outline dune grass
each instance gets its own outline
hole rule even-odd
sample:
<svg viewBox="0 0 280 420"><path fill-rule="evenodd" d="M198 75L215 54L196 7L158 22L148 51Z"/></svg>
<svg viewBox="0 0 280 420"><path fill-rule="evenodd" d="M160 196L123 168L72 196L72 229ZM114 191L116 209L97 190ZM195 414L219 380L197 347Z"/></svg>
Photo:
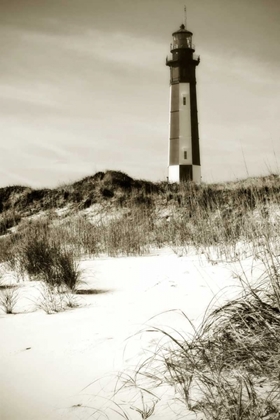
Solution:
<svg viewBox="0 0 280 420"><path fill-rule="evenodd" d="M168 405L181 403L180 418L194 418L212 420L277 420L280 415L280 365L279 361L280 347L280 303L279 299L280 285L280 259L277 242L274 249L270 242L261 256L256 256L256 264L261 264L262 273L258 279L252 279L244 271L240 278L242 293L233 300L227 302L220 307L207 312L199 328L195 328L185 312L181 314L192 327L193 334L184 336L176 327L167 329L149 326L147 334L156 333L158 337L158 344L155 351L130 374L124 372L118 379L118 391L131 388L140 398L143 394L150 399L159 395L161 389L173 388L174 394ZM133 418L131 406L131 401L127 401L126 419Z"/></svg>
<svg viewBox="0 0 280 420"><path fill-rule="evenodd" d="M0 309L7 314L13 314L19 297L18 293L18 289L16 285L11 286L7 285L1 285L0 290Z"/></svg>
<svg viewBox="0 0 280 420"><path fill-rule="evenodd" d="M279 357L280 346L279 341L280 310L275 292L276 282L279 289L279 279L268 277L260 285L252 288L245 286L241 297L224 305L207 316L200 329L195 332L193 339L189 340L179 339L169 333L169 347L155 355L141 374L157 380L164 380L174 387L177 395L185 404L187 412L203 413L205 419L278 419L280 414ZM153 371L153 366L157 366L155 374ZM162 335L168 333L162 330Z"/></svg>
<svg viewBox="0 0 280 420"><path fill-rule="evenodd" d="M158 345L158 351L146 360L135 373L132 381L130 376L126 383L121 385L128 387L133 383L133 388L138 387L140 394L144 390L148 395L157 391L159 387L168 384L174 388L175 399L184 403L186 409L181 414L185 419L193 412L203 419L228 420L279 419L280 413L279 359L280 349L280 262L279 233L279 184L273 185L273 179L269 179L270 186L260 181L246 186L238 185L225 191L216 187L217 196L208 187L199 189L191 184L184 190L179 187L180 199L172 207L166 219L156 220L160 229L152 232L160 235L157 239L158 243L183 248L187 254L189 247L193 247L214 263L220 261L241 262L244 257L252 257L256 265L261 265L264 271L256 284L245 272L239 277L243 292L240 297L205 315L204 321L199 329L195 330L192 338L184 338L179 332L155 329L161 335L168 339L165 346Z"/></svg>
<svg viewBox="0 0 280 420"><path fill-rule="evenodd" d="M135 374L135 384L139 376L149 378L157 387L159 383L174 387L176 397L184 402L186 419L189 412L200 413L206 419L232 420L279 419L280 414L279 363L280 314L279 231L280 176L271 176L218 185L209 185L153 183L135 180L120 172L108 171L99 173L71 185L54 190L35 191L17 188L1 191L2 203L2 220L10 220L8 216L12 214L21 216L15 218L16 230L12 232L5 221L1 224L4 236L0 237L0 261L8 263L17 271L32 278L42 278L48 287L46 295L50 297L43 303L51 313L60 307L62 301L48 292L61 285L65 285L74 292L81 276L76 262L83 256L95 256L104 254L115 257L121 255L142 255L152 248L168 246L187 254L191 248L206 256L209 261L216 263L220 261L237 262L248 256L263 267L263 274L258 284L253 284L244 272L240 279L244 291L241 296L206 315L202 326L195 331L192 339L183 338L163 330L157 331L168 339L168 344L150 358ZM65 217L60 218L53 212L46 212L66 205L70 208ZM151 412L143 402L143 407L137 411L142 418L153 417L155 405ZM23 218L26 213L33 215L40 211L45 211L45 218L27 221ZM92 220L91 212L97 208L99 212Z"/></svg>

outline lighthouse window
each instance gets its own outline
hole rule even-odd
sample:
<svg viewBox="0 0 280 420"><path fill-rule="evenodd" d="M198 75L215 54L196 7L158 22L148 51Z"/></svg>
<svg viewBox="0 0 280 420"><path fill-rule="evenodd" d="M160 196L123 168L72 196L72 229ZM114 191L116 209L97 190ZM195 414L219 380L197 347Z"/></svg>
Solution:
<svg viewBox="0 0 280 420"><path fill-rule="evenodd" d="M172 71L172 75L171 78L173 82L179 81L179 68L177 67L173 67L171 71Z"/></svg>
<svg viewBox="0 0 280 420"><path fill-rule="evenodd" d="M183 105L186 105L186 97L183 97Z"/></svg>
<svg viewBox="0 0 280 420"><path fill-rule="evenodd" d="M187 151L184 151L184 159L187 159Z"/></svg>

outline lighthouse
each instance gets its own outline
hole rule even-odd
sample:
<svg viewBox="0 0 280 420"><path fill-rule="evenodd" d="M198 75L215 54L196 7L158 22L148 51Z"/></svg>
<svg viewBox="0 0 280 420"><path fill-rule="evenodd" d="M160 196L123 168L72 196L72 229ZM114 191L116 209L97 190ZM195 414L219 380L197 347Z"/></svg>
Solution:
<svg viewBox="0 0 280 420"><path fill-rule="evenodd" d="M170 47L171 56L166 58L166 65L170 67L170 131L168 145L168 177L170 182L193 181L197 183L201 183L200 149L199 144L198 117L197 108L196 80L195 71L201 59L194 55L195 48L192 42L193 33L187 30L183 23L178 30L172 34L173 40Z"/></svg>

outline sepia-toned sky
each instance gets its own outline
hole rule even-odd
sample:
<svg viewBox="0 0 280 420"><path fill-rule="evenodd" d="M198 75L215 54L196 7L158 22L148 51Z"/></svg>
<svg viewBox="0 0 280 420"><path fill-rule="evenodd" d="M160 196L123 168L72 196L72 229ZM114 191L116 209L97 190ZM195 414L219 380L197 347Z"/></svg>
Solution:
<svg viewBox="0 0 280 420"><path fill-rule="evenodd" d="M203 180L207 182L223 181L280 171L280 0L15 0L0 0L0 186L22 184L36 187L55 186L76 180L100 170L111 169L121 170L134 177L157 181L167 179L167 149L169 109L169 68L165 66L165 58L168 53L172 34L184 21L184 5L187 4L187 26L194 34L194 43L202 61L197 69L198 108Z"/></svg>

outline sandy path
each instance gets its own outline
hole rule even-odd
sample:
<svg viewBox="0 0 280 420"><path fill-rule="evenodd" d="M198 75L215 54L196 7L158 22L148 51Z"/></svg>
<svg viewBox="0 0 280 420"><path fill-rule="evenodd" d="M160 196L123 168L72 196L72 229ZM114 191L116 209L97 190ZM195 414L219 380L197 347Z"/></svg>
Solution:
<svg viewBox="0 0 280 420"><path fill-rule="evenodd" d="M0 358L1 362L0 383L0 420L87 419L92 412L88 405L98 407L107 402L102 397L107 397L114 384L112 373L137 364L146 348L152 350L155 345L150 334L136 336L127 342L127 338L143 328L144 324L164 326L171 325L178 329L191 330L184 319L177 314L170 312L147 322L152 317L164 311L175 309L182 309L191 320L197 323L212 298L223 288L233 283L229 270L225 267L203 263L196 255L179 257L169 250L164 250L159 253L151 256L123 258L101 258L81 262L88 288L107 289L108 293L79 297L82 304L80 308L53 315L47 315L41 311L0 316L0 331L1 341ZM35 284L29 283L19 290L25 297L35 291ZM30 301L22 297L22 303L18 305L18 312L30 310ZM170 419L167 413L159 412L153 419ZM118 415L111 411L109 419L119 419ZM103 379L82 390L98 378ZM226 293L222 293L220 303L225 297ZM100 418L96 414L93 418Z"/></svg>

